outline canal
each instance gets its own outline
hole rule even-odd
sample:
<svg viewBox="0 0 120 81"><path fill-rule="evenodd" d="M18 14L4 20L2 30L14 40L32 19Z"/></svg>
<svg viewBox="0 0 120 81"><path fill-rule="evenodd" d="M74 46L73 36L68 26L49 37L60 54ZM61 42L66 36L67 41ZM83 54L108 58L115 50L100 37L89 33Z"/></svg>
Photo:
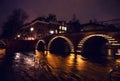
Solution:
<svg viewBox="0 0 120 81"><path fill-rule="evenodd" d="M88 59L83 57L79 54L71 54L63 56L63 55L54 54L48 53L43 55L42 53L36 50L35 51L23 52L17 52L13 53L5 58L4 59L0 59L0 81L108 81L108 76L111 69L116 66L116 64L120 62L120 58L116 59L110 58L106 59L102 58L96 58Z"/></svg>

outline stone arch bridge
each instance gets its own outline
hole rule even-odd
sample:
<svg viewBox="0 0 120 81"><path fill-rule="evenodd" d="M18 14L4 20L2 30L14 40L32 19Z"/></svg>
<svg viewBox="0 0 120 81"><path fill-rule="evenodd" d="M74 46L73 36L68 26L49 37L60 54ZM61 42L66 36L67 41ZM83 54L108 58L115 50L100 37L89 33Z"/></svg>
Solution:
<svg viewBox="0 0 120 81"><path fill-rule="evenodd" d="M119 31L109 32L101 31L98 31L94 32L85 32L75 33L59 34L53 34L45 38L38 41L36 45L36 49L42 50L40 51L46 50L53 53L70 53L68 52L74 53L78 53L82 54L86 56L89 56L90 54L94 54L94 56L99 55L101 56L101 54L104 56L109 55L113 55L117 54L119 49L120 49L120 33Z"/></svg>

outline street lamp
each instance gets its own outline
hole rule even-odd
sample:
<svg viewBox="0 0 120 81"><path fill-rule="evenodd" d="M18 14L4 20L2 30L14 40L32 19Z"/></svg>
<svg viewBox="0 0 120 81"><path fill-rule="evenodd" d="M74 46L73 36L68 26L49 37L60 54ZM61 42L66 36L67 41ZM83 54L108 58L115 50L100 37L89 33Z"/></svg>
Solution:
<svg viewBox="0 0 120 81"><path fill-rule="evenodd" d="M17 37L20 38L20 34L18 34Z"/></svg>
<svg viewBox="0 0 120 81"><path fill-rule="evenodd" d="M54 34L54 31L52 30L50 30L50 34Z"/></svg>
<svg viewBox="0 0 120 81"><path fill-rule="evenodd" d="M31 32L35 30L34 29L32 26L30 29Z"/></svg>

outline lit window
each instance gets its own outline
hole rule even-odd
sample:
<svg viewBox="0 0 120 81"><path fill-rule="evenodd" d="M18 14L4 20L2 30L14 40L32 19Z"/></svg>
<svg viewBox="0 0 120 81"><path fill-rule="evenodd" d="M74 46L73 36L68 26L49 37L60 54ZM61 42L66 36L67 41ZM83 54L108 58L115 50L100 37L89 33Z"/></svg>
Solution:
<svg viewBox="0 0 120 81"><path fill-rule="evenodd" d="M35 38L33 37L28 37L28 40L35 40Z"/></svg>
<svg viewBox="0 0 120 81"><path fill-rule="evenodd" d="M64 27L64 30L67 31L67 27Z"/></svg>
<svg viewBox="0 0 120 81"><path fill-rule="evenodd" d="M55 31L56 35L58 32L56 29Z"/></svg>
<svg viewBox="0 0 120 81"><path fill-rule="evenodd" d="M59 29L65 31L67 31L67 27L63 26L60 26Z"/></svg>
<svg viewBox="0 0 120 81"><path fill-rule="evenodd" d="M66 29L64 28L66 27L62 26L62 30Z"/></svg>
<svg viewBox="0 0 120 81"><path fill-rule="evenodd" d="M60 30L59 33L62 33Z"/></svg>
<svg viewBox="0 0 120 81"><path fill-rule="evenodd" d="M62 26L59 26L60 31L62 28Z"/></svg>

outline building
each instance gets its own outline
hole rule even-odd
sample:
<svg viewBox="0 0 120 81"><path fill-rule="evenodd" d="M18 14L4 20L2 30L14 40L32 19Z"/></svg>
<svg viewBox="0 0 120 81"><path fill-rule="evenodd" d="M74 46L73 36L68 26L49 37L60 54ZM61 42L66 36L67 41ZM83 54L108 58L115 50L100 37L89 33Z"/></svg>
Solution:
<svg viewBox="0 0 120 81"><path fill-rule="evenodd" d="M65 33L66 33L67 29L65 22L66 21L48 21L37 19L35 20L30 23L26 24L23 26L22 27L18 32L15 38L15 39L24 40L33 40L40 39L52 34Z"/></svg>

